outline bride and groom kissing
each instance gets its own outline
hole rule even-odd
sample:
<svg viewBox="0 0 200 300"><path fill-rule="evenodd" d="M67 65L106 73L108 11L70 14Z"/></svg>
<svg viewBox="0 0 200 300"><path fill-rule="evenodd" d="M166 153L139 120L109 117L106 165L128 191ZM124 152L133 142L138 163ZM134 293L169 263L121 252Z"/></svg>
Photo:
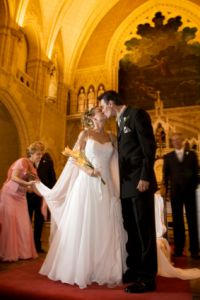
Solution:
<svg viewBox="0 0 200 300"><path fill-rule="evenodd" d="M117 92L110 90L99 96L100 107L96 107L85 113L83 117L83 122L86 128L80 133L74 149L83 151L94 167L94 169L79 165L72 159L68 160L55 186L50 190L40 182L36 183L36 189L44 198L51 212L53 228L49 250L42 266L39 272L53 280L57 280L70 284L77 284L81 289L94 282L103 285L113 286L122 282L127 285L124 290L128 293L141 293L156 290L157 260L154 203L154 193L158 190L153 169L156 147L150 116L143 109L126 107L121 100ZM118 125L117 139L113 134L105 132L104 127L105 120L111 117L116 117ZM106 184L102 184L101 177L105 180Z"/></svg>

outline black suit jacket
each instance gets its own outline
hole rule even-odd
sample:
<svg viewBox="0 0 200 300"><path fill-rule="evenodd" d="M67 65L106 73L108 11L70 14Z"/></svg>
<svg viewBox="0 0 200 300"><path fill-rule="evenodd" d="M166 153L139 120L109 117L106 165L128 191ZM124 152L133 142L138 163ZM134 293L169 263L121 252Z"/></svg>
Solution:
<svg viewBox="0 0 200 300"><path fill-rule="evenodd" d="M118 133L118 144L119 158L120 180L121 196L122 198L131 197L138 194L137 186L140 179L146 180L150 182L150 190L154 192L157 190L156 180L153 167L154 167L154 161L155 157L156 145L152 127L150 118L147 112L142 109L127 107L120 119L121 119L120 126Z"/></svg>
<svg viewBox="0 0 200 300"><path fill-rule="evenodd" d="M38 177L40 178L41 182L45 184L47 187L52 188L54 185L56 181L56 176L52 159L49 157L48 153L45 153L41 159L37 169Z"/></svg>
<svg viewBox="0 0 200 300"><path fill-rule="evenodd" d="M184 153L183 161L181 163L178 159L175 151L173 151L169 153L164 156L163 173L163 179L164 183L167 188L170 186L171 194L173 195L177 193L181 193L193 191L197 188L198 182L198 161L197 156L195 152L191 150L185 150Z"/></svg>

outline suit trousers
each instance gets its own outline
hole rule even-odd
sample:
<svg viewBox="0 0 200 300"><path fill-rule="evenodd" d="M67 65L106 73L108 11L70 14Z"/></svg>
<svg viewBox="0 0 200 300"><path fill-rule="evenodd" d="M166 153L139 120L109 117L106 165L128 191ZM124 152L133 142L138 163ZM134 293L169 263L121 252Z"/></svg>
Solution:
<svg viewBox="0 0 200 300"><path fill-rule="evenodd" d="M199 250L198 235L197 215L196 200L195 190L189 190L181 192L180 190L173 194L171 196L172 215L173 219L174 242L175 252L182 253L184 248L185 242L185 231L184 218L183 209L185 205L186 218L188 226L189 238L189 251L193 254L197 254Z"/></svg>
<svg viewBox="0 0 200 300"><path fill-rule="evenodd" d="M154 193L150 191L147 191L142 193L138 192L138 195L130 198L122 198L122 209L124 224L124 226L128 234L128 241L126 247L128 253L127 262L128 271L134 276L145 281L151 280L156 277L157 271L157 262L156 239L155 222L154 199Z"/></svg>
<svg viewBox="0 0 200 300"><path fill-rule="evenodd" d="M42 198L37 195L34 193L27 193L27 197L29 214L31 221L32 221L34 214L34 237L35 245L38 252L41 248L41 238L44 221L44 218L41 212L41 204Z"/></svg>

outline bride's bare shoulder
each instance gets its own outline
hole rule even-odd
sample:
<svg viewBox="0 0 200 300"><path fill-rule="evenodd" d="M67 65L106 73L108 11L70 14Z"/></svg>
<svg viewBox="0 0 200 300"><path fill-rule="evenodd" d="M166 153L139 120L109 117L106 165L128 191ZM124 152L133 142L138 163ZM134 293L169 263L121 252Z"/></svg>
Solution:
<svg viewBox="0 0 200 300"><path fill-rule="evenodd" d="M87 138L88 134L88 130L86 129L83 130L79 133L78 140L83 140Z"/></svg>
<svg viewBox="0 0 200 300"><path fill-rule="evenodd" d="M78 139L77 137L76 147L80 148L78 149L83 149L87 140L88 136L88 134L87 130L82 130L79 134Z"/></svg>

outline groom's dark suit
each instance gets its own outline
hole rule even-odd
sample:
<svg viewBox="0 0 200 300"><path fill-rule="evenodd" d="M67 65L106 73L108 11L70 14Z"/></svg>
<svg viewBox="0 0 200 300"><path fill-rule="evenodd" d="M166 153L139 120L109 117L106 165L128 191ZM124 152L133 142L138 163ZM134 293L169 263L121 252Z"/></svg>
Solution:
<svg viewBox="0 0 200 300"><path fill-rule="evenodd" d="M188 226L190 241L190 251L192 255L198 254L199 249L198 240L197 220L196 199L195 194L198 183L198 161L196 153L193 151L185 150L182 161L179 161L175 151L173 151L164 156L163 175L163 179L164 183L167 188L170 186L170 196L172 209L173 219L174 235L175 253L181 256L184 248L185 240L185 233L183 213L183 205L185 205L186 214Z"/></svg>
<svg viewBox="0 0 200 300"><path fill-rule="evenodd" d="M155 141L150 118L146 111L135 108L127 107L120 119L120 126L118 130L118 145L119 157L120 183L122 207L125 228L128 233L128 237L127 250L128 254L127 263L128 269L127 274L130 279L140 278L144 281L148 281L154 279L156 275L157 269L156 239L155 230L154 207L154 194L157 189L157 185L153 168L156 148ZM150 185L148 190L144 192L139 192L137 188L139 180L149 181Z"/></svg>

